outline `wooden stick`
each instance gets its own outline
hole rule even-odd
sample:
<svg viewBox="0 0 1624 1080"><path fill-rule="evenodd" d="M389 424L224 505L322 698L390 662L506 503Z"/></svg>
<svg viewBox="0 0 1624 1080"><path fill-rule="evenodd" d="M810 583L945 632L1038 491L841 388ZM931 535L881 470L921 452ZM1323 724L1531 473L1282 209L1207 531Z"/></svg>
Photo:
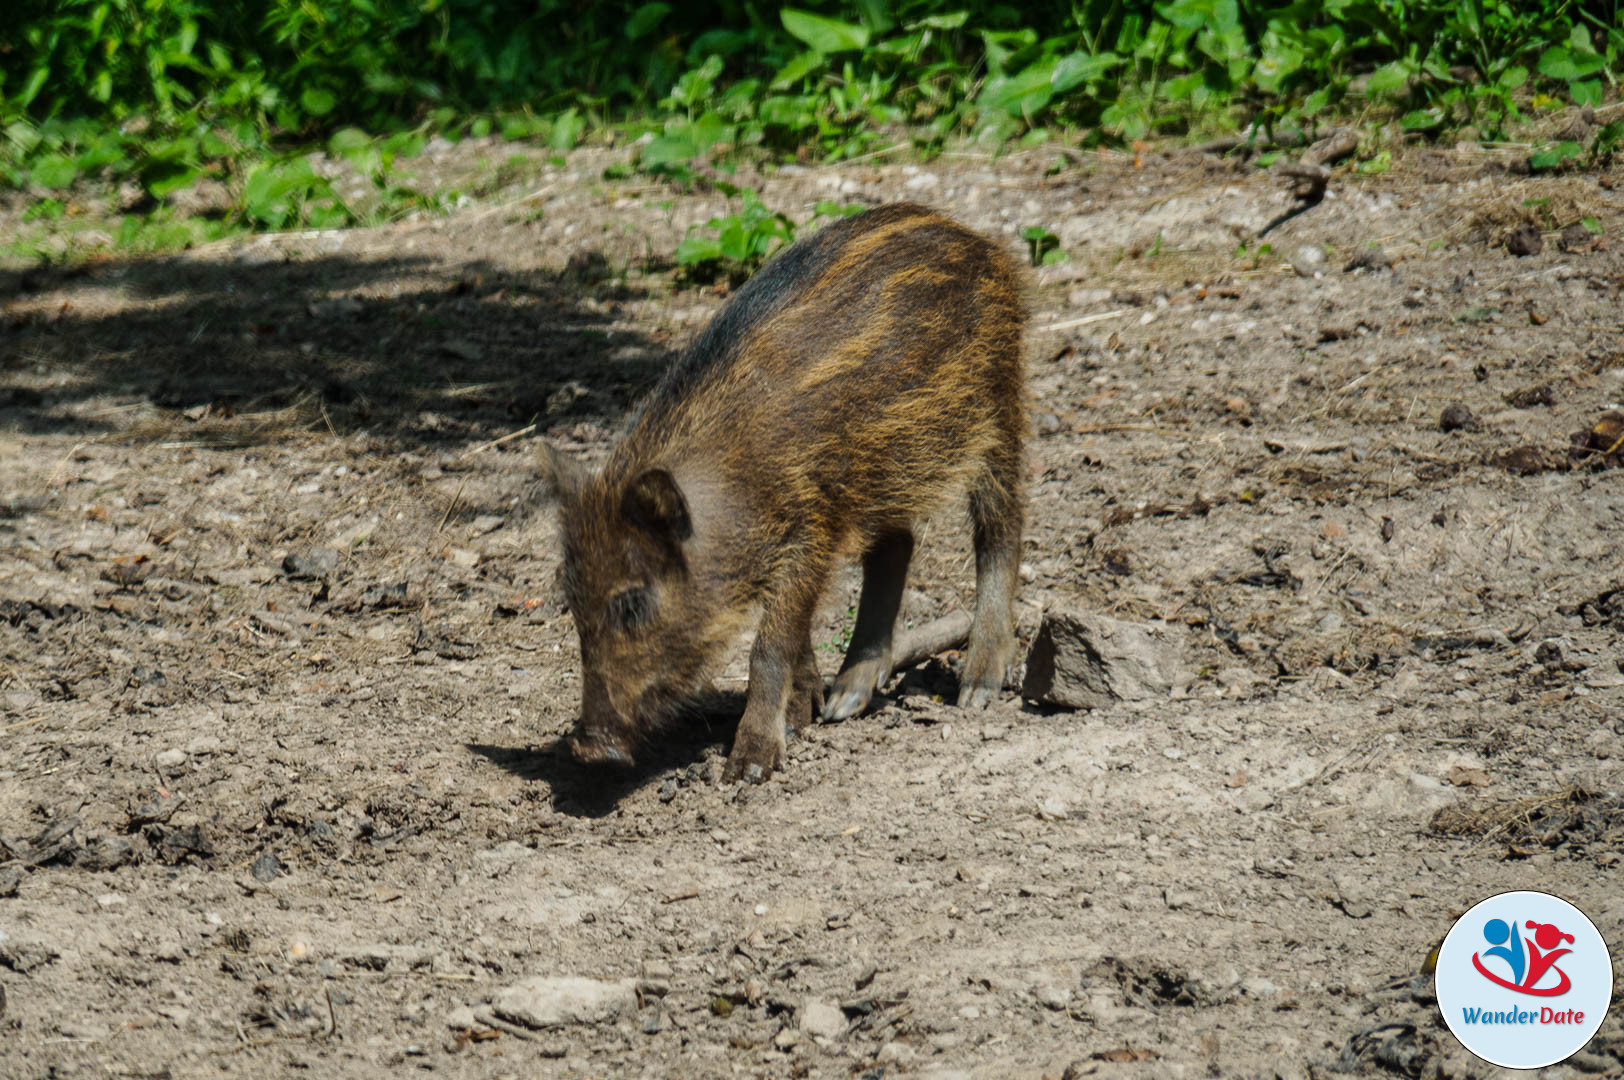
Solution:
<svg viewBox="0 0 1624 1080"><path fill-rule="evenodd" d="M971 614L960 610L905 632L896 643L893 649L892 674L913 667L939 653L963 646L967 640L971 622Z"/></svg>

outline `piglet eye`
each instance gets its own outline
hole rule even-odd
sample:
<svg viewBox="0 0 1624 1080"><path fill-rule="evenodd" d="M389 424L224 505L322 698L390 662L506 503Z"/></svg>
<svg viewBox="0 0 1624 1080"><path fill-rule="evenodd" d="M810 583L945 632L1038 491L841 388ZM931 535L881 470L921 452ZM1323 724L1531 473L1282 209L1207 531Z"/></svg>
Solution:
<svg viewBox="0 0 1624 1080"><path fill-rule="evenodd" d="M620 629L633 630L647 623L653 614L653 599L650 589L644 585L624 590L611 596L608 605L609 616Z"/></svg>

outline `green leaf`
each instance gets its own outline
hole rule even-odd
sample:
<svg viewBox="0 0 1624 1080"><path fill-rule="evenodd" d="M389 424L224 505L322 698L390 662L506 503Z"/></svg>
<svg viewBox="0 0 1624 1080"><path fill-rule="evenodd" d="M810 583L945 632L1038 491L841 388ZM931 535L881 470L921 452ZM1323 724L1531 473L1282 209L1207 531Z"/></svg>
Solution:
<svg viewBox="0 0 1624 1080"><path fill-rule="evenodd" d="M878 34L886 32L895 24L891 17L887 0L856 0L856 5L863 23L872 33Z"/></svg>
<svg viewBox="0 0 1624 1080"><path fill-rule="evenodd" d="M1569 84L1569 92L1574 105L1599 105L1603 95L1603 85L1601 80L1597 79L1578 81Z"/></svg>
<svg viewBox="0 0 1624 1080"><path fill-rule="evenodd" d="M1158 97L1163 100L1174 101L1184 101L1190 99L1195 92L1204 85L1204 76L1197 72L1167 80L1158 90Z"/></svg>
<svg viewBox="0 0 1624 1080"><path fill-rule="evenodd" d="M700 154L689 128L685 127L678 132L659 136L643 146L639 156L639 163L646 168L651 168L685 163Z"/></svg>
<svg viewBox="0 0 1624 1080"><path fill-rule="evenodd" d="M1264 41L1264 53L1253 69L1253 77L1259 89L1267 93L1276 93L1285 80L1302 68L1306 55L1294 45L1281 41L1271 33ZM1379 72L1371 78L1372 85L1376 83Z"/></svg>
<svg viewBox="0 0 1624 1080"><path fill-rule="evenodd" d="M1372 73L1367 83L1368 92L1376 94L1397 92L1403 88L1413 71L1413 65L1403 61L1394 61L1379 68Z"/></svg>
<svg viewBox="0 0 1624 1080"><path fill-rule="evenodd" d="M33 70L23 86L16 99L17 106L26 109L43 87L49 77L50 71L49 66L41 66Z"/></svg>
<svg viewBox="0 0 1624 1080"><path fill-rule="evenodd" d="M1124 58L1112 52L1106 52L1094 55L1083 52L1075 52L1056 60L1051 75L1051 90L1058 95L1085 83L1094 81L1126 62Z"/></svg>
<svg viewBox="0 0 1624 1080"><path fill-rule="evenodd" d="M775 74L770 85L772 89L781 90L790 88L809 74L822 67L825 61L822 54L813 49L800 54L793 58Z"/></svg>
<svg viewBox="0 0 1624 1080"><path fill-rule="evenodd" d="M627 21L625 28L625 36L632 41L639 40L655 30L672 9L670 5L659 0L644 4L635 11Z"/></svg>
<svg viewBox="0 0 1624 1080"><path fill-rule="evenodd" d="M1443 114L1441 109L1435 108L1417 110L1407 113L1401 120L1401 125L1405 130L1416 131L1430 130L1441 126L1443 122Z"/></svg>
<svg viewBox="0 0 1624 1080"><path fill-rule="evenodd" d="M1384 150L1371 158L1358 163L1355 167L1356 172L1366 175L1375 175L1387 172L1392 167L1392 157L1390 151Z"/></svg>
<svg viewBox="0 0 1624 1080"><path fill-rule="evenodd" d="M826 54L863 49L868 42L869 32L865 27L843 22L796 9L786 7L780 10L780 18L785 30L818 53Z"/></svg>
<svg viewBox="0 0 1624 1080"><path fill-rule="evenodd" d="M1583 153L1583 148L1576 141L1564 141L1545 148L1531 155L1529 159L1529 167L1536 172L1558 168L1567 161L1579 156Z"/></svg>
<svg viewBox="0 0 1624 1080"><path fill-rule="evenodd" d="M1604 229L1598 218L1592 216L1588 216L1581 219L1580 224L1592 235L1603 235Z"/></svg>
<svg viewBox="0 0 1624 1080"><path fill-rule="evenodd" d="M678 263L684 265L693 265L720 260L723 256L722 249L714 238L708 237L689 235L676 247L675 258Z"/></svg>
<svg viewBox="0 0 1624 1080"><path fill-rule="evenodd" d="M1512 66L1503 71L1497 80L1499 86L1506 90L1518 89L1526 83L1529 74L1527 68L1520 66Z"/></svg>
<svg viewBox="0 0 1624 1080"><path fill-rule="evenodd" d="M41 137L36 128L25 120L17 120L8 125L5 129L5 134L7 139L19 154L27 154L41 143Z"/></svg>
<svg viewBox="0 0 1624 1080"><path fill-rule="evenodd" d="M307 88L300 93L300 106L308 116L321 117L332 111L337 103L337 97L333 92L320 88Z"/></svg>
<svg viewBox="0 0 1624 1080"><path fill-rule="evenodd" d="M335 132L328 140L328 152L337 157L348 157L359 152L370 151L373 147L372 139L366 132L354 127L344 127Z"/></svg>
<svg viewBox="0 0 1624 1080"><path fill-rule="evenodd" d="M549 139L549 144L552 149L563 151L574 148L578 143L585 129L585 121L577 108L573 106L555 117Z"/></svg>
<svg viewBox="0 0 1624 1080"><path fill-rule="evenodd" d="M1234 25L1237 17L1235 0L1172 0L1172 3L1158 4L1155 9L1165 20L1182 29L1195 30L1206 26L1211 22L1216 29Z"/></svg>
<svg viewBox="0 0 1624 1080"><path fill-rule="evenodd" d="M163 199L172 193L192 186L204 173L201 169L183 167L150 176L145 186L153 197Z"/></svg>
<svg viewBox="0 0 1624 1080"><path fill-rule="evenodd" d="M1571 52L1565 46L1552 46L1542 53L1537 63L1538 70L1548 77L1560 79L1569 79L1577 77L1577 67L1573 62Z"/></svg>
<svg viewBox="0 0 1624 1080"><path fill-rule="evenodd" d="M1542 53L1537 64L1538 70L1547 77L1569 81L1585 78L1600 71L1606 64L1605 59L1592 52L1583 52L1563 46L1553 46Z"/></svg>
<svg viewBox="0 0 1624 1080"><path fill-rule="evenodd" d="M933 29L938 30L953 30L964 26L968 19L969 12L963 10L954 12L927 16L907 24L907 30Z"/></svg>
<svg viewBox="0 0 1624 1080"><path fill-rule="evenodd" d="M78 168L73 160L59 153L50 153L41 156L32 163L29 172L29 176L32 183L41 187L54 190L66 188L72 184L78 173Z"/></svg>
<svg viewBox="0 0 1624 1080"><path fill-rule="evenodd" d="M1313 116L1329 105L1329 88L1321 87L1308 95L1302 102L1301 111L1304 116Z"/></svg>
<svg viewBox="0 0 1624 1080"><path fill-rule="evenodd" d="M983 109L1002 109L1014 115L1030 115L1046 106L1052 96L1052 78L1056 61L1046 60L1029 66L1014 76L996 76L988 79L977 99L977 105Z"/></svg>

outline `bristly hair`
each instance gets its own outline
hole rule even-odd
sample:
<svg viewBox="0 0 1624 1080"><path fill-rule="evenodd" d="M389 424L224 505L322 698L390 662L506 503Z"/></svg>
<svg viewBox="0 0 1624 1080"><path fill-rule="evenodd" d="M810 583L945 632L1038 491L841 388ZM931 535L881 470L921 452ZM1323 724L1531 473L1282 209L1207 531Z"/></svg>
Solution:
<svg viewBox="0 0 1624 1080"><path fill-rule="evenodd" d="M750 340L753 330L770 319L801 294L837 256L850 236L905 218L932 216L934 212L916 204L897 202L830 223L814 235L779 252L738 291L665 374L645 403L644 412L654 412L666 405L680 401L710 372L725 365L739 348Z"/></svg>

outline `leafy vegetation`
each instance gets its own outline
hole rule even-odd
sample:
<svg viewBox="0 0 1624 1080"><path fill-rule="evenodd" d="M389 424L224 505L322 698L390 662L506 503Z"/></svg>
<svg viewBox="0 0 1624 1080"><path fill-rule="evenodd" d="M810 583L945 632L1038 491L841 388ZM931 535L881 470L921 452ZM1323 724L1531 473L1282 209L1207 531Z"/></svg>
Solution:
<svg viewBox="0 0 1624 1080"><path fill-rule="evenodd" d="M795 7L744 0L688 5L659 0L575 4L537 0L13 0L0 33L0 184L51 199L82 181L136 185L152 204L211 179L229 187L232 223L253 228L346 224L363 216L307 158L316 149L354 165L370 182L372 203L414 208L426 199L401 182L395 164L431 136L498 135L563 150L610 128L638 143L635 168L684 180L699 163L726 163L742 153L772 160L840 160L900 147L928 155L959 137L994 147L1038 144L1061 133L1094 144L1232 130L1307 130L1338 114L1392 120L1416 138L1453 133L1505 139L1527 118L1565 105L1596 106L1616 94L1624 43L1624 8L1614 0L1191 0L1073 0L1067 5L1018 6L981 0L796 0ZM1610 156L1620 137L1611 123L1586 142L1566 138L1536 151L1532 167L1550 170ZM745 208L750 224L714 237L724 260L750 261L756 248L781 243L770 216Z"/></svg>
<svg viewBox="0 0 1624 1080"><path fill-rule="evenodd" d="M754 190L723 183L716 185L723 193L740 201L741 207L737 213L712 218L704 227L704 234L696 226L676 249L675 259L689 277L696 280L711 280L725 276L736 285L746 279L780 248L794 242L798 227L787 215L767 208ZM863 204L842 205L826 200L817 203L813 221L828 217L848 216L863 211Z"/></svg>

